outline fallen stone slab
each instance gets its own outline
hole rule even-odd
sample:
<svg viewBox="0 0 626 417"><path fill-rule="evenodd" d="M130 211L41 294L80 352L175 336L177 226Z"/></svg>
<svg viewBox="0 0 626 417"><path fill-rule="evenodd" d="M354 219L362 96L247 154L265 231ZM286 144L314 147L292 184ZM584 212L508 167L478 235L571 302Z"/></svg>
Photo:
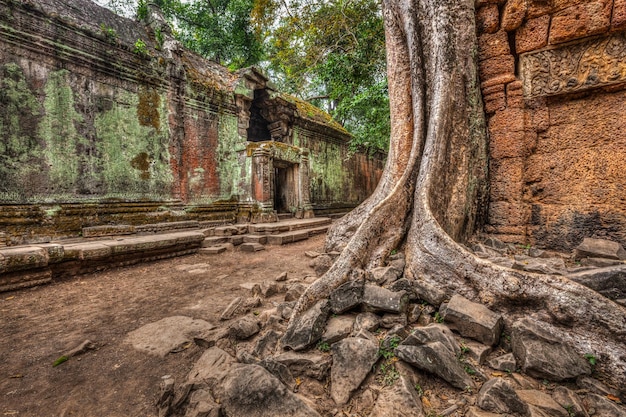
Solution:
<svg viewBox="0 0 626 417"><path fill-rule="evenodd" d="M41 268L47 266L49 261L49 255L47 250L38 246L21 246L17 247L11 247L0 249L0 273L12 272L24 270Z"/></svg>
<svg viewBox="0 0 626 417"><path fill-rule="evenodd" d="M626 417L626 409L622 406L618 405L614 402L608 399L607 397L592 393L590 393L585 396L585 401L589 406L595 410L593 417Z"/></svg>
<svg viewBox="0 0 626 417"><path fill-rule="evenodd" d="M507 353L509 354L502 355L492 359L487 363L492 369L508 372L514 372L517 368L517 363L515 357L512 353Z"/></svg>
<svg viewBox="0 0 626 417"><path fill-rule="evenodd" d="M363 279L359 279L355 280L349 280L334 290L330 295L330 305L331 311L335 314L342 314L360 305L363 299L364 285Z"/></svg>
<svg viewBox="0 0 626 417"><path fill-rule="evenodd" d="M558 386L553 390L552 397L563 409L567 410L571 417L589 417L589 415L583 406L581 399L575 392L565 387L561 386Z"/></svg>
<svg viewBox="0 0 626 417"><path fill-rule="evenodd" d="M43 268L33 269L18 271L10 273L0 273L0 292L17 290L18 289L27 288L45 284L52 282L52 271L48 266Z"/></svg>
<svg viewBox="0 0 626 417"><path fill-rule="evenodd" d="M527 404L537 408L549 416L560 417L570 417L568 412L549 395L547 393L537 390L516 390L516 393L521 400Z"/></svg>
<svg viewBox="0 0 626 417"><path fill-rule="evenodd" d="M364 288L362 304L365 308L375 311L394 313L405 313L409 302L409 297L407 293L403 291L397 292L393 292L385 288L374 285L366 284Z"/></svg>
<svg viewBox="0 0 626 417"><path fill-rule="evenodd" d="M460 295L455 294L447 304L442 304L440 311L441 315L450 328L457 331L463 336L479 341L490 346L497 345L503 326L503 320L501 315L493 312L483 305L478 303L473 302Z"/></svg>
<svg viewBox="0 0 626 417"><path fill-rule="evenodd" d="M612 299L618 299L626 296L626 265L619 265L601 268L597 268L574 273L566 275L567 278L578 283L594 290Z"/></svg>
<svg viewBox="0 0 626 417"><path fill-rule="evenodd" d="M383 267L379 267L371 269L368 273L368 280L374 282L379 285L390 284L398 279L401 273L396 269L390 266Z"/></svg>
<svg viewBox="0 0 626 417"><path fill-rule="evenodd" d="M353 327L355 333L359 331L364 330L372 332L380 327L381 318L377 315L371 312L366 312L362 313L359 313L356 318Z"/></svg>
<svg viewBox="0 0 626 417"><path fill-rule="evenodd" d="M471 378L465 371L454 352L450 351L448 347L439 341L417 346L413 345L400 344L396 349L396 353L398 357L405 362L415 367L426 371L441 378L454 387L463 390L474 387L474 383Z"/></svg>
<svg viewBox="0 0 626 417"><path fill-rule="evenodd" d="M136 350L156 356L165 357L168 353L178 351L180 348L193 343L194 337L210 331L216 328L216 326L203 320L195 319L185 316L172 316L143 326L129 333L124 342L131 344Z"/></svg>
<svg viewBox="0 0 626 417"><path fill-rule="evenodd" d="M460 352L460 348L451 330L446 325L436 323L423 327L415 328L402 343L404 345L418 346L433 342L439 342L443 344L445 348L452 352L454 356L459 356Z"/></svg>
<svg viewBox="0 0 626 417"><path fill-rule="evenodd" d="M358 337L351 337L342 340L334 344L331 349L332 353L333 361L331 368L331 386L330 395L337 405L342 405L347 403L354 391L358 388L369 373L379 356L379 352L378 345L371 340Z"/></svg>
<svg viewBox="0 0 626 417"><path fill-rule="evenodd" d="M392 386L384 386L376 401L375 405L368 417L423 417L424 413L421 401L416 392L415 387L410 378L401 374L397 381Z"/></svg>
<svg viewBox="0 0 626 417"><path fill-rule="evenodd" d="M265 250L264 246L258 243L242 243L239 247L242 252L255 252Z"/></svg>
<svg viewBox="0 0 626 417"><path fill-rule="evenodd" d="M258 318L250 316L248 316L234 322L229 327L229 335L234 338L238 340L245 340L251 337L259 332L261 328L260 327Z"/></svg>
<svg viewBox="0 0 626 417"><path fill-rule="evenodd" d="M496 413L507 414L517 414L525 416L530 414L528 405L520 399L513 387L505 380L501 378L494 378L484 383L478 393L476 400L476 404L483 410Z"/></svg>
<svg viewBox="0 0 626 417"><path fill-rule="evenodd" d="M591 373L591 366L585 359L580 356L569 346L565 344L550 332L550 326L546 323L540 323L525 317L513 323L511 339L512 349L518 365L524 372L533 377L553 381L562 381L575 378L581 375L587 375Z"/></svg>
<svg viewBox="0 0 626 417"><path fill-rule="evenodd" d="M237 361L233 357L223 350L217 347L211 347L206 350L195 364L187 376L186 383L199 386L205 385L212 389L223 380L223 379L229 372L231 368Z"/></svg>
<svg viewBox="0 0 626 417"><path fill-rule="evenodd" d="M224 417L283 417L287 416L310 417L320 417L320 415L286 387L280 380L260 365L248 364L238 364L231 367L223 381L216 389L217 396L220 400Z"/></svg>
<svg viewBox="0 0 626 417"><path fill-rule="evenodd" d="M228 237L224 236L210 236L212 237L207 237L203 240L202 247L206 248L227 243L230 243Z"/></svg>
<svg viewBox="0 0 626 417"><path fill-rule="evenodd" d="M330 304L328 300L321 300L300 316L291 320L297 320L291 326L288 331L283 337L281 341L283 347L295 350L302 350L316 343L321 337L325 329L326 322L330 311Z"/></svg>
<svg viewBox="0 0 626 417"><path fill-rule="evenodd" d="M574 255L577 260L585 257L614 259L621 260L626 260L626 251L619 243L612 241L603 239L585 238L579 246L575 248Z"/></svg>
<svg viewBox="0 0 626 417"><path fill-rule="evenodd" d="M355 321L355 317L348 315L342 315L344 316L331 317L326 324L326 328L321 338L321 342L329 343L329 345L334 343L349 336L352 331L353 326Z"/></svg>

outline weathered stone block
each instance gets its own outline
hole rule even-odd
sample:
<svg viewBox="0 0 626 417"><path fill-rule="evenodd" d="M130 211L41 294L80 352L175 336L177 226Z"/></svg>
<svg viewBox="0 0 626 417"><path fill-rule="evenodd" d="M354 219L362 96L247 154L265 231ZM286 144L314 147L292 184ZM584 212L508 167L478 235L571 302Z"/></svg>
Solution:
<svg viewBox="0 0 626 417"><path fill-rule="evenodd" d="M526 131L513 131L508 133L498 133L491 136L489 145L491 157L496 159L507 158L516 158L525 156L529 153L529 149L527 135ZM507 181L508 179L501 177L494 177L501 181Z"/></svg>
<svg viewBox="0 0 626 417"><path fill-rule="evenodd" d="M510 202L492 202L489 206L489 210L488 223L492 225L503 225L507 226L516 225L525 225L527 221L527 215L525 211L525 207L521 204L521 200L516 202L512 201Z"/></svg>
<svg viewBox="0 0 626 417"><path fill-rule="evenodd" d="M548 37L550 22L550 15L545 15L539 17L527 20L516 32L515 42L516 50L518 54L542 48L548 44Z"/></svg>
<svg viewBox="0 0 626 417"><path fill-rule="evenodd" d="M322 300L298 317L292 318L292 323L288 331L281 340L282 346L296 350L302 350L317 342L323 334L330 309L330 304L328 300Z"/></svg>
<svg viewBox="0 0 626 417"><path fill-rule="evenodd" d="M349 336L352 331L353 326L355 321L355 317L347 315L345 316L339 316L330 318L327 323L326 328L321 338L321 341L330 344L334 343Z"/></svg>
<svg viewBox="0 0 626 417"><path fill-rule="evenodd" d="M286 352L274 357L275 360L286 365L294 376L307 376L319 380L324 380L326 377L332 362L332 356L313 352L304 353Z"/></svg>
<svg viewBox="0 0 626 417"><path fill-rule="evenodd" d="M497 344L503 327L503 321L502 316L493 312L483 305L471 301L457 294L455 294L447 304L442 305L441 312L442 316L452 329L457 331L463 336L471 338L491 346Z"/></svg>
<svg viewBox="0 0 626 417"><path fill-rule="evenodd" d="M479 63L479 72L480 80L484 81L503 76L512 76L514 80L515 68L515 60L513 56L509 55L504 55L484 60Z"/></svg>
<svg viewBox="0 0 626 417"><path fill-rule="evenodd" d="M243 238L243 243L251 243L266 244L267 242L267 236L265 235L244 235Z"/></svg>
<svg viewBox="0 0 626 417"><path fill-rule="evenodd" d="M622 260L626 260L626 251L619 243L604 239L585 238L581 244L575 249L575 255L576 259L580 259L584 257L592 257Z"/></svg>
<svg viewBox="0 0 626 417"><path fill-rule="evenodd" d="M239 247L242 252L254 252L258 251L265 250L264 246L258 243L244 243L239 246Z"/></svg>
<svg viewBox="0 0 626 417"><path fill-rule="evenodd" d="M517 364L514 355L511 353L510 353L494 358L488 361L488 365L492 368L497 370L509 372L514 372L517 368Z"/></svg>
<svg viewBox="0 0 626 417"><path fill-rule="evenodd" d="M523 319L514 322L512 332L512 349L518 364L526 374L538 378L543 378L553 381L561 381L577 377L577 376L590 374L591 370L589 363L580 356L570 347L566 345L555 336L551 334L549 326L545 323L541 323L528 319Z"/></svg>
<svg viewBox="0 0 626 417"><path fill-rule="evenodd" d="M368 374L379 357L378 346L375 342L367 339L356 337L351 337L336 343L332 346L332 351L333 361L331 369L331 396L337 405L342 405L347 403L353 393L360 385Z"/></svg>
<svg viewBox="0 0 626 417"><path fill-rule="evenodd" d="M522 401L528 404L528 405L536 407L547 415L557 417L569 417L570 415L566 409L553 400L551 396L544 392L537 390L516 390L516 393Z"/></svg>
<svg viewBox="0 0 626 417"><path fill-rule="evenodd" d="M485 33L480 36L478 40L478 53L480 61L505 55L510 55L511 52L507 33L503 29L493 34Z"/></svg>
<svg viewBox="0 0 626 417"><path fill-rule="evenodd" d="M361 304L363 299L364 285L364 280L350 280L343 284L333 291L330 296L330 307L332 312L336 314L341 314Z"/></svg>
<svg viewBox="0 0 626 417"><path fill-rule="evenodd" d="M555 14L552 18L549 39L549 44L555 44L598 34L608 31L611 23L612 0L599 0L572 6L565 9Z"/></svg>
<svg viewBox="0 0 626 417"><path fill-rule="evenodd" d="M499 27L499 10L497 4L488 4L478 8L476 14L477 28L479 33L493 33L497 31Z"/></svg>
<svg viewBox="0 0 626 417"><path fill-rule="evenodd" d="M476 399L476 403L481 409L492 412L506 414L513 413L523 415L529 415L529 411L528 407L519 397L511 385L505 380L501 378L495 378L485 382L479 391Z"/></svg>
<svg viewBox="0 0 626 417"><path fill-rule="evenodd" d="M396 352L398 357L405 362L438 376L457 388L463 390L469 387L471 388L475 385L472 380L461 365L453 351L450 351L442 342L431 342L424 345L409 345L401 344L397 347Z"/></svg>
<svg viewBox="0 0 626 417"><path fill-rule="evenodd" d="M509 134L510 132L523 131L525 130L525 111L521 109L515 108L508 109L501 112L498 112L488 120L489 132L491 136L498 133L502 133Z"/></svg>
<svg viewBox="0 0 626 417"><path fill-rule="evenodd" d="M518 28L522 23L526 15L528 8L528 0L508 0L503 10L501 24L501 28L506 31L512 31Z"/></svg>
<svg viewBox="0 0 626 417"><path fill-rule="evenodd" d="M404 291L398 292L393 292L387 289L374 285L369 285L365 284L362 303L366 307L376 311L381 311L393 313L398 313L405 312L408 305L409 299L408 295Z"/></svg>

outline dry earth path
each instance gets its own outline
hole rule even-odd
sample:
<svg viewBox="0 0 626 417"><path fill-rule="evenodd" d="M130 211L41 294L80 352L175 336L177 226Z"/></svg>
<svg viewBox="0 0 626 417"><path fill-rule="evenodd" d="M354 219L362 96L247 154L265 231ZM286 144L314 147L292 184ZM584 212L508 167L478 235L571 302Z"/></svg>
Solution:
<svg viewBox="0 0 626 417"><path fill-rule="evenodd" d="M0 416L40 417L51 416L117 416L122 417L155 416L159 382L164 375L171 375L179 380L185 376L204 349L192 344L188 348L161 358L136 351L123 341L128 333L146 324L171 316L182 315L217 323L221 313L234 297L246 294L239 284L273 279L284 271L291 278L303 278L314 273L304 252L310 250L321 250L325 236L319 235L308 240L285 246L270 246L267 250L254 253L228 252L218 255L198 254L76 277L50 285L0 294ZM94 342L97 347L54 367L53 362L86 340Z"/></svg>

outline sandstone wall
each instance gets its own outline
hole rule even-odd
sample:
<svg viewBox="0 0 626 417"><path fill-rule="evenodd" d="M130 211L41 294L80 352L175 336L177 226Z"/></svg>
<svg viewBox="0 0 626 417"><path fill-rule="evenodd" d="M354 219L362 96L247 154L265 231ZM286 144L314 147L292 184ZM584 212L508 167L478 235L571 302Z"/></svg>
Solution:
<svg viewBox="0 0 626 417"><path fill-rule="evenodd" d="M153 9L144 23L121 18L87 0L0 0L0 219L0 228L9 244L79 234L82 227L115 223L139 224L184 220L234 222L242 205L249 211L255 204L247 132L250 106L256 90L268 88L267 79L251 70L233 73L186 50L170 36L168 28ZM346 155L348 135L343 129L311 111L300 112L295 103L288 119L280 120L277 129L288 133L283 140L291 145L312 147L308 157L315 170L315 186L330 190L310 202L315 210L318 198L321 211L329 205L353 207L374 189L383 159L362 163L358 157L336 160L331 158ZM341 183L323 174L330 168L355 174ZM356 194L351 190L362 185L361 174L367 177L367 189ZM300 145L295 143L297 134L304 138ZM269 105L286 102L273 98Z"/></svg>
<svg viewBox="0 0 626 417"><path fill-rule="evenodd" d="M626 243L626 93L626 2L621 0L477 0L477 21L479 33L479 68L490 137L490 156L491 200L486 231L510 242L525 243L560 249L569 249L581 242L584 237L602 237Z"/></svg>

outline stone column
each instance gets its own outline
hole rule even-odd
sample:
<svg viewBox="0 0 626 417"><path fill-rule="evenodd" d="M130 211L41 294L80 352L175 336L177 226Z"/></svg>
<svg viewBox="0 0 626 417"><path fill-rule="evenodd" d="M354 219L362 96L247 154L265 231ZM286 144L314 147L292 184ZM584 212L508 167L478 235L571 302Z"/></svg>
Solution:
<svg viewBox="0 0 626 417"><path fill-rule="evenodd" d="M299 197L300 195L299 213L301 218L311 218L315 216L312 208L310 194L310 186L309 163L309 151L306 149L302 149L301 152L299 167Z"/></svg>
<svg viewBox="0 0 626 417"><path fill-rule="evenodd" d="M252 194L258 205L258 212L252 213L251 220L253 223L266 222L277 222L278 218L274 210L272 197L273 175L273 167L271 163L271 150L260 146L253 151L252 158Z"/></svg>

